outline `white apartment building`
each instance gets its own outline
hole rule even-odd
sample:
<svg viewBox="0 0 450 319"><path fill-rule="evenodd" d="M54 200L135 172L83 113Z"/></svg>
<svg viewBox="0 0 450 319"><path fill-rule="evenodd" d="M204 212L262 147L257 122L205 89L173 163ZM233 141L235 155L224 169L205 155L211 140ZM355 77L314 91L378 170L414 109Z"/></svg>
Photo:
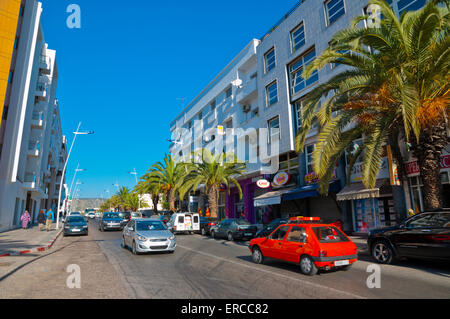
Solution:
<svg viewBox="0 0 450 319"><path fill-rule="evenodd" d="M61 186L61 174L66 156L66 141L62 133L59 105L56 96L58 77L56 54L55 50L50 50L45 42L43 31L41 24L42 4L34 0L23 0L22 2L11 66L10 79L7 89L0 134L0 232L19 226L20 216L27 209L35 220L40 210L55 209L58 191Z"/></svg>

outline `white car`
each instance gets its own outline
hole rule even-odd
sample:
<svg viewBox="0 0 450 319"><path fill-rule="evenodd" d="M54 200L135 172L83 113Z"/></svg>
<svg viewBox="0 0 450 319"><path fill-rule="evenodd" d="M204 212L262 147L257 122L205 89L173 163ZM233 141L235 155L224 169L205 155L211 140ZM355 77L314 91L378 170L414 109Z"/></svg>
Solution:
<svg viewBox="0 0 450 319"><path fill-rule="evenodd" d="M193 232L200 231L200 217L198 213L176 213L171 216L171 219L167 222L167 226L174 234L179 233L187 233L192 234Z"/></svg>

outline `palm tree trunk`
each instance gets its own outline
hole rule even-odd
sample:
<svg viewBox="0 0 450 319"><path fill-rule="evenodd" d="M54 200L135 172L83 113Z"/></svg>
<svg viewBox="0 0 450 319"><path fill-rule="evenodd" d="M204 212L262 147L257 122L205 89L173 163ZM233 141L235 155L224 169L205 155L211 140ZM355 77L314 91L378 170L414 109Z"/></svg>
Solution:
<svg viewBox="0 0 450 319"><path fill-rule="evenodd" d="M153 194L151 195L152 203L154 208L153 209L155 215L159 214L158 213L158 206L157 206L159 202L159 195Z"/></svg>
<svg viewBox="0 0 450 319"><path fill-rule="evenodd" d="M218 201L217 190L217 186L213 185L214 186L210 186L207 188L207 192L208 202L209 206L212 219L213 218L217 218L218 216Z"/></svg>
<svg viewBox="0 0 450 319"><path fill-rule="evenodd" d="M176 211L175 202L176 200L175 195L175 191L174 189L170 189L168 193L168 200L171 212L172 211Z"/></svg>
<svg viewBox="0 0 450 319"><path fill-rule="evenodd" d="M443 201L442 200L440 171L441 169L441 160L442 150L448 145L449 141L447 134L445 123L441 123L439 124L422 130L419 143L414 143L413 148L414 155L418 159L418 163L420 168L420 172L423 182L423 201L425 210L430 211L442 208Z"/></svg>

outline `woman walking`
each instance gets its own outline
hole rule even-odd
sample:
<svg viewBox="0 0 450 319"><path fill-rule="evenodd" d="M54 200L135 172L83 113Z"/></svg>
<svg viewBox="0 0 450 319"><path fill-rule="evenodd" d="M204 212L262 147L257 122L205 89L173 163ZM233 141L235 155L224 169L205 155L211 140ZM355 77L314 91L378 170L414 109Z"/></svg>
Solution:
<svg viewBox="0 0 450 319"><path fill-rule="evenodd" d="M40 231L43 230L44 227L46 223L46 217L43 211L44 210L40 210L40 213L38 215L38 219L39 229Z"/></svg>
<svg viewBox="0 0 450 319"><path fill-rule="evenodd" d="M22 214L21 219L22 223L22 227L23 229L27 229L28 227L29 222L31 221L31 217L28 211L27 210Z"/></svg>

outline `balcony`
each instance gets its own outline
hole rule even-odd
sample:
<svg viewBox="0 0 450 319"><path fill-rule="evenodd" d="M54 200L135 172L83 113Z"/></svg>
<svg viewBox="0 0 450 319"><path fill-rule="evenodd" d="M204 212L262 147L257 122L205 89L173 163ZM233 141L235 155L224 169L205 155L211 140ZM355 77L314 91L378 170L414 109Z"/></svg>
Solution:
<svg viewBox="0 0 450 319"><path fill-rule="evenodd" d="M39 101L45 101L47 97L47 84L44 82L40 80L39 80L36 87L35 94Z"/></svg>
<svg viewBox="0 0 450 319"><path fill-rule="evenodd" d="M28 147L28 156L31 157L39 157L40 146L40 142L38 141L30 141Z"/></svg>
<svg viewBox="0 0 450 319"><path fill-rule="evenodd" d="M32 128L41 129L43 128L44 118L44 114L45 113L41 112L34 111L32 116L32 120L31 123Z"/></svg>
<svg viewBox="0 0 450 319"><path fill-rule="evenodd" d="M257 80L258 79L254 78L247 82L245 86L240 89L239 90L236 96L236 99L237 103L241 104L247 100L250 100L257 97Z"/></svg>
<svg viewBox="0 0 450 319"><path fill-rule="evenodd" d="M50 58L44 55L41 55L39 59L39 67L41 71L41 73L46 74L50 74L51 72L51 62Z"/></svg>

